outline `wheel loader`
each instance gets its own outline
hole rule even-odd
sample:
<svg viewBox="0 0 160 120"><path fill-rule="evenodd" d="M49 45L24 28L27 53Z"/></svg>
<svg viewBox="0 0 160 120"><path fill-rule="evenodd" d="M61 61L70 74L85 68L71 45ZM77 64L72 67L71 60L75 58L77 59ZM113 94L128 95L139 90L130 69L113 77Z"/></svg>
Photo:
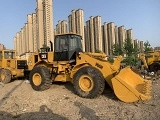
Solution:
<svg viewBox="0 0 160 120"><path fill-rule="evenodd" d="M149 72L158 72L156 71L160 70L160 51L150 51L148 52L144 54L145 53L140 53L139 56L140 60L141 58L142 63L142 67L146 67L147 68Z"/></svg>
<svg viewBox="0 0 160 120"><path fill-rule="evenodd" d="M10 82L12 78L13 79L20 77L24 77L24 69L28 69L27 66L27 60L23 59L20 59L16 58L16 51L14 50L1 50L0 53L0 82L4 83L5 84Z"/></svg>
<svg viewBox="0 0 160 120"><path fill-rule="evenodd" d="M30 56L29 59L28 69L30 73L29 76L30 83L33 89L37 91L42 91L50 88L52 83L58 81L65 82L70 81L73 85L76 94L84 98L94 98L100 95L104 91L105 85L105 80L113 90L115 94L121 101L128 102L134 102L140 100L147 100L151 98L151 94L152 84L150 80L146 80L141 77L133 72L129 67L123 68L125 69L120 70L120 64L123 56L118 56L114 61L114 63L110 63L110 62L106 60L106 54L102 53L88 53L82 51L81 36L71 33L63 34L55 35L54 42L54 51L52 46L51 49L41 49L41 52Z"/></svg>

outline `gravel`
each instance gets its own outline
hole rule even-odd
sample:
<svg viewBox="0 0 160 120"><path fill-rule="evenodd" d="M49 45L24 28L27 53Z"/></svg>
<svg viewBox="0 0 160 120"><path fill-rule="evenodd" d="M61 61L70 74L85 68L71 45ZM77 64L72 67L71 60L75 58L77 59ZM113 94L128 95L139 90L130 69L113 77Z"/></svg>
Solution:
<svg viewBox="0 0 160 120"><path fill-rule="evenodd" d="M34 91L27 80L16 80L8 84L0 84L0 120L104 120L108 119L125 120L140 120L144 119L149 120L156 120L160 119L160 80L158 79L153 80L153 86L152 99L147 101L140 101L133 103L125 103L117 99L113 91L107 86L106 86L105 90L102 95L94 99L90 99L80 98L79 96L75 95L73 87L71 83L56 83L51 86L51 88L45 91Z"/></svg>

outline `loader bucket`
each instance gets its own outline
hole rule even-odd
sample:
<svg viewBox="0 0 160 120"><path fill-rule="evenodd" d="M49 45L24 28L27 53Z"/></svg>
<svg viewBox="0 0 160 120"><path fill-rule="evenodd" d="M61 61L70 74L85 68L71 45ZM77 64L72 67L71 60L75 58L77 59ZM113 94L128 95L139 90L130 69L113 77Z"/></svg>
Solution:
<svg viewBox="0 0 160 120"><path fill-rule="evenodd" d="M115 94L121 101L126 102L135 102L139 100L147 100L151 98L151 96L152 82L150 80L146 80L141 77L137 74L133 72L130 68L131 67L127 67L123 69L119 72L120 73L113 78L111 80L114 92L115 92Z"/></svg>

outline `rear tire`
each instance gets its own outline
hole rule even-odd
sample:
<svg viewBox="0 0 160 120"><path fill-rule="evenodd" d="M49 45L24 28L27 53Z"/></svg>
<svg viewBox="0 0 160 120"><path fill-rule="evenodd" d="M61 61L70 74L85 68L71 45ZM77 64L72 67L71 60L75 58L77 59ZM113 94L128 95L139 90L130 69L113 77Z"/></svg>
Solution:
<svg viewBox="0 0 160 120"><path fill-rule="evenodd" d="M7 69L0 69L0 81L5 84L9 83L11 80L12 74L11 76L11 71Z"/></svg>
<svg viewBox="0 0 160 120"><path fill-rule="evenodd" d="M105 81L103 76L101 72L97 69L93 67L89 66L85 67L84 67L80 69L74 74L73 79L73 83L76 94L80 96L80 97L87 98L94 98L100 95L104 91L105 85Z"/></svg>
<svg viewBox="0 0 160 120"><path fill-rule="evenodd" d="M33 89L37 91L41 91L49 89L51 84L52 84L52 80L50 78L50 72L48 68L44 66L38 66L34 68L33 69L30 73L29 77L30 83Z"/></svg>

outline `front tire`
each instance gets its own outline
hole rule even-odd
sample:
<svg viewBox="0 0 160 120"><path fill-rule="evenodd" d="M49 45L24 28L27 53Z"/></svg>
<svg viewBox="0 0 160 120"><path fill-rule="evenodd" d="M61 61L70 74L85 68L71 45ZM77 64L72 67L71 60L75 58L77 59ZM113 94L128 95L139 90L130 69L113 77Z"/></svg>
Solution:
<svg viewBox="0 0 160 120"><path fill-rule="evenodd" d="M89 66L85 67L84 67L78 70L73 77L74 80L73 83L76 94L80 96L80 97L87 98L94 98L100 95L104 91L105 85L105 81L103 76L101 72L97 69L93 67Z"/></svg>
<svg viewBox="0 0 160 120"><path fill-rule="evenodd" d="M11 71L7 69L0 69L0 81L5 84L9 83L11 80L12 74L11 76Z"/></svg>
<svg viewBox="0 0 160 120"><path fill-rule="evenodd" d="M49 89L51 84L52 84L52 82L50 78L50 72L48 68L44 66L38 66L34 68L33 69L30 73L29 77L30 83L33 89L37 91L41 91Z"/></svg>

